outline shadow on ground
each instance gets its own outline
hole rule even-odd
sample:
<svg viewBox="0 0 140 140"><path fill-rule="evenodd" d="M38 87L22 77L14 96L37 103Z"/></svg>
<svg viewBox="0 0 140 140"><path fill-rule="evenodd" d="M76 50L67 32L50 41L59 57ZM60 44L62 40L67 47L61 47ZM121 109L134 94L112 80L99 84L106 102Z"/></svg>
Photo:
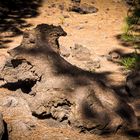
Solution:
<svg viewBox="0 0 140 140"><path fill-rule="evenodd" d="M120 35L116 35L116 37L120 44L125 47L131 47L135 45L140 45L140 36L139 35L135 36L137 35L134 36L134 40L126 41L122 39L123 34L118 34Z"/></svg>
<svg viewBox="0 0 140 140"><path fill-rule="evenodd" d="M32 26L31 24L27 23L25 19L35 17L39 15L38 9L41 5L42 4L42 0L23 0L25 1L19 0L0 0L0 48L5 48L7 43L8 43L12 42L12 39L8 39L22 34L22 29Z"/></svg>

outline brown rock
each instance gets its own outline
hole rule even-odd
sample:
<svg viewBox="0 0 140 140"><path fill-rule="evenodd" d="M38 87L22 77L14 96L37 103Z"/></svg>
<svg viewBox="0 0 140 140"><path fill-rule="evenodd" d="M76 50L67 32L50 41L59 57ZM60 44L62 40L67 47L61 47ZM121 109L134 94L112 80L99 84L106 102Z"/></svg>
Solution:
<svg viewBox="0 0 140 140"><path fill-rule="evenodd" d="M75 44L75 45L72 49L72 57L73 57L80 61L88 61L89 60L91 55L89 49L88 49L80 44Z"/></svg>
<svg viewBox="0 0 140 140"><path fill-rule="evenodd" d="M4 126L2 114L0 112L0 139L2 139L4 132Z"/></svg>
<svg viewBox="0 0 140 140"><path fill-rule="evenodd" d="M23 94L30 107L33 115L39 119L45 118L48 119L54 119L60 122L66 122L72 127L76 127L80 129L80 131L95 133L113 132L117 130L121 126L126 129L133 128L137 128L137 119L133 110L128 104L120 99L113 90L106 86L106 84L102 82L102 77L97 73L92 73L81 69L71 64L61 57L60 54L58 39L61 36L65 36L66 32L59 26L48 25L46 24L41 24L34 29L25 33L21 45L14 49L9 52L11 55L11 61L9 61L1 72L1 74L7 83L4 87L9 89L12 87L19 89L21 89L23 93L36 93L34 97L27 94ZM85 59L90 53L90 51L83 48L84 52L78 51L75 55L79 52L80 58ZM34 43L29 43L31 33L35 38ZM82 46L76 45L76 50L81 50ZM20 123L22 125L22 129L27 130L24 124ZM127 115L127 116L123 113L124 111Z"/></svg>
<svg viewBox="0 0 140 140"><path fill-rule="evenodd" d="M70 11L76 12L82 14L88 14L95 13L99 10L93 6L83 5L76 5L78 4L72 6L69 8L69 12Z"/></svg>

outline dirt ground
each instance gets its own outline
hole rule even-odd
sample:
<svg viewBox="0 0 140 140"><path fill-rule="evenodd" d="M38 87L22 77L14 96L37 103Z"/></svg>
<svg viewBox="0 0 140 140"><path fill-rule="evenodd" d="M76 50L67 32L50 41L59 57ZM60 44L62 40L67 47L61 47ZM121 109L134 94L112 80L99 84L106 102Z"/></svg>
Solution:
<svg viewBox="0 0 140 140"><path fill-rule="evenodd" d="M65 50L72 54L71 48L74 48L75 44L79 44L86 48L90 51L90 56L93 61L97 59L100 63L100 67L94 70L97 72L111 73L107 76L111 85L120 85L124 83L125 77L122 73L122 67L115 63L108 61L106 57L109 53L109 52L114 50L118 50L124 53L132 52L134 50L130 47L131 48L125 48L117 38L117 35L121 34L123 31L122 29L124 25L124 19L127 14L127 7L125 3L120 0L90 0L82 0L82 3L86 3L94 6L98 8L98 12L90 14L84 14L84 15L77 13L60 10L57 5L61 5L63 4L67 6L69 4L69 0L44 0L41 7L39 7L39 14L37 17L29 18L25 19L27 23L31 24L31 26L20 30L23 30L33 28L37 25L42 23L58 25L61 25L67 33L67 37L61 37L59 40L60 45L60 49L64 47L64 52ZM47 135L47 140L79 140L103 140L101 139L116 140L114 139L125 140L133 139L135 138L130 138L116 134L109 136L105 136L101 137L96 135L90 134L82 134L76 131L69 128L56 128L43 126L44 121L40 121L38 126L42 127L39 132L34 132L36 133L38 140L41 132L44 136L46 131ZM0 51L1 64L4 64L4 62L8 56L7 51L8 50L17 46L21 43L22 35L14 37L5 37L6 33L2 33L3 36L3 40L9 39L13 41L6 44L7 48L1 48ZM85 61L76 59L76 57L72 57L72 55L68 56L70 57L65 57L69 62L82 68L86 69ZM57 6L52 6L53 3ZM9 119L6 120L9 121Z"/></svg>

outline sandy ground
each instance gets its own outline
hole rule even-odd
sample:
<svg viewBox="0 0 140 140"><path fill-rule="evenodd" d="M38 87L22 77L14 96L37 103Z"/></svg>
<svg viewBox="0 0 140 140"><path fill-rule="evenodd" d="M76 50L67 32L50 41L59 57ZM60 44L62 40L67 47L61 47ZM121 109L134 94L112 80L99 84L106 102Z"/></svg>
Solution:
<svg viewBox="0 0 140 140"><path fill-rule="evenodd" d="M26 19L26 22L33 25L27 29L33 28L37 25L43 23L58 25L61 25L67 33L67 37L63 37L59 38L60 46L64 46L69 52L75 44L79 44L90 50L91 56L93 60L98 59L100 60L100 67L95 71L100 72L110 72L109 78L111 83L115 85L116 84L121 85L124 80L124 75L122 75L122 71L120 66L111 62L107 61L105 57L110 51L116 50L120 50L123 52L132 52L132 48L124 48L119 41L119 40L115 37L123 32L122 28L124 24L124 18L126 15L127 9L126 5L122 2L115 2L112 0L82 0L82 3L89 3L99 9L98 13L88 14L82 15L77 13L65 11L61 11L58 7L50 7L51 3L58 4L62 4L68 5L69 1L67 0L44 0L43 4L39 9L39 16L32 18ZM75 131L68 128L66 129L59 129L51 127L46 128L42 126L42 129L46 129L46 131L50 137L47 138L47 140L53 139L54 140L64 140L62 139L69 140L100 140L104 139L115 140L123 140L132 139L125 136L116 135L105 137L100 137L95 135L87 134L81 134ZM4 63L5 59L5 56L8 57L7 50L15 47L19 45L22 39L22 35L10 38L12 42L7 44L7 48L2 48L0 53L1 63ZM66 58L69 62L82 68L84 68L83 61L78 61L70 56ZM63 18L66 16L68 18ZM39 133L41 132L36 132Z"/></svg>

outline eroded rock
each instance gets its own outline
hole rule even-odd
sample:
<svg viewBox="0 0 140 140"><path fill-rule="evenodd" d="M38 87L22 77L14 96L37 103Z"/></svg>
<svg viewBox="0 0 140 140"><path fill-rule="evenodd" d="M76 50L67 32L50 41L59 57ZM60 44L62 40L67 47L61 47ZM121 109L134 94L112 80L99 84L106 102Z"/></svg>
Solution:
<svg viewBox="0 0 140 140"><path fill-rule="evenodd" d="M15 139L13 138L18 139L16 138L22 139L29 138L29 135L31 135L33 130L36 128L35 122L32 122L28 120L29 121L25 120L13 120L10 124L11 129L10 132L10 139Z"/></svg>
<svg viewBox="0 0 140 140"><path fill-rule="evenodd" d="M2 139L4 132L4 124L2 114L0 112L0 139Z"/></svg>
<svg viewBox="0 0 140 140"><path fill-rule="evenodd" d="M66 32L59 26L48 25L46 24L41 24L34 29L25 33L21 45L14 49L9 52L11 56L11 60L6 63L4 68L1 72L1 76L7 83L3 87L12 90L13 84L15 89L21 89L23 93L30 93L28 94L23 94L24 98L25 98L29 105L33 115L39 119L53 119L60 122L65 122L72 127L80 128L80 131L103 134L105 132L115 132L121 127L126 129L132 128L136 129L138 124L137 119L133 110L128 104L117 96L115 92L104 84L100 78L101 78L98 73L92 73L81 69L71 64L64 59L60 54L58 39L61 36L65 36ZM33 97L29 95L35 93Z"/></svg>
<svg viewBox="0 0 140 140"><path fill-rule="evenodd" d="M64 57L69 57L70 55L70 53L68 49L63 46L61 46L60 49L60 54Z"/></svg>
<svg viewBox="0 0 140 140"><path fill-rule="evenodd" d="M0 106L7 107L16 107L18 104L18 100L15 98L11 96L12 97L8 96L4 98L3 99L0 104Z"/></svg>
<svg viewBox="0 0 140 140"><path fill-rule="evenodd" d="M140 72L138 71L136 72L132 72L127 76L126 81L126 88L128 92L130 95L131 96L135 98L140 98Z"/></svg>
<svg viewBox="0 0 140 140"><path fill-rule="evenodd" d="M69 10L70 11L76 12L82 14L88 14L95 13L99 10L93 6L83 5L74 5L70 7Z"/></svg>
<svg viewBox="0 0 140 140"><path fill-rule="evenodd" d="M72 57L74 57L76 59L80 61L89 61L91 54L89 49L80 44L74 44L76 45L72 48L71 52L72 50Z"/></svg>
<svg viewBox="0 0 140 140"><path fill-rule="evenodd" d="M110 51L108 54L108 55L105 56L107 60L115 63L119 62L121 57L119 53L114 51Z"/></svg>

